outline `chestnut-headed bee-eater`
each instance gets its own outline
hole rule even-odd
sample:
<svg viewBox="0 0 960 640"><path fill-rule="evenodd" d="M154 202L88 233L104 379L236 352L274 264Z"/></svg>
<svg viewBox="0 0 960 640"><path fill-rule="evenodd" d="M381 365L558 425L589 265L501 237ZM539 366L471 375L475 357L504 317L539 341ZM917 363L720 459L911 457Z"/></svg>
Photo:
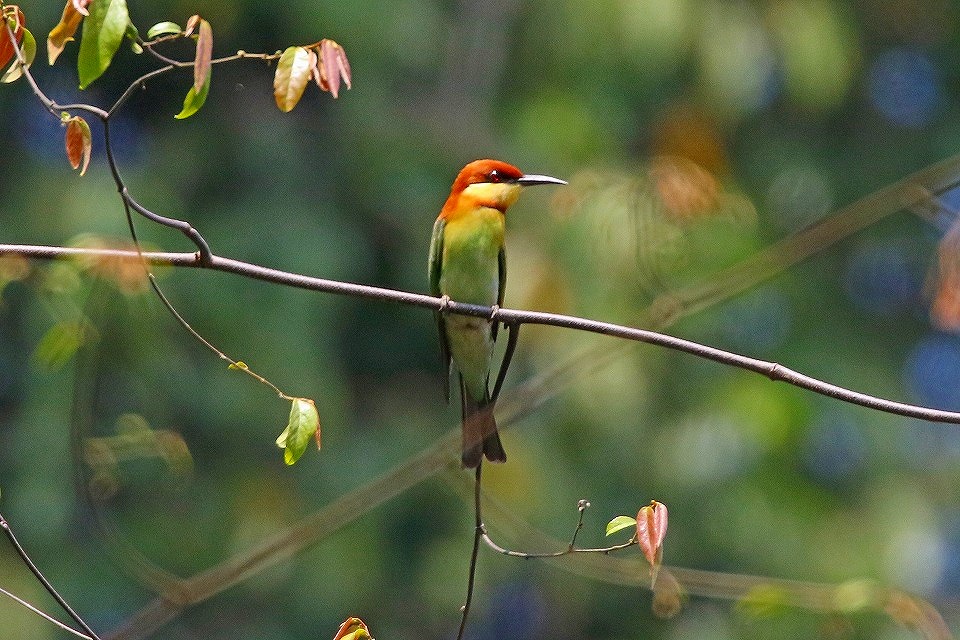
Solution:
<svg viewBox="0 0 960 640"><path fill-rule="evenodd" d="M493 307L502 305L506 279L505 244L505 212L517 199L523 186L546 184L566 184L564 180L542 175L525 175L519 169L502 161L483 159L468 163L459 173L433 227L429 258L429 277L432 295L460 302ZM448 398L451 359L456 365L459 372L462 415L462 465L467 468L477 468L483 456L493 462L504 462L506 457L497 429L488 385L498 324L489 319L440 312L437 316Z"/></svg>

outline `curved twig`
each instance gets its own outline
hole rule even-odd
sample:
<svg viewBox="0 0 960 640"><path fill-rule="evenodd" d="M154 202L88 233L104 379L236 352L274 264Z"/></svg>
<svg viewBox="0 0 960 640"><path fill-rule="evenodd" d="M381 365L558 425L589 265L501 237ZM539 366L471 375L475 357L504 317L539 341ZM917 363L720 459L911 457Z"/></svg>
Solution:
<svg viewBox="0 0 960 640"><path fill-rule="evenodd" d="M576 540L583 527L584 514L590 503L585 500L580 500L578 504L578 521L569 544L563 550L548 552L522 552L509 549L496 543L489 534L484 523L481 538L487 546L498 553L511 557L526 559L538 559L557 558L576 553L590 553L607 554L637 545L637 539L635 535L625 542L601 548L581 548L576 546ZM475 509L480 513L479 484L477 488L478 495L475 499Z"/></svg>

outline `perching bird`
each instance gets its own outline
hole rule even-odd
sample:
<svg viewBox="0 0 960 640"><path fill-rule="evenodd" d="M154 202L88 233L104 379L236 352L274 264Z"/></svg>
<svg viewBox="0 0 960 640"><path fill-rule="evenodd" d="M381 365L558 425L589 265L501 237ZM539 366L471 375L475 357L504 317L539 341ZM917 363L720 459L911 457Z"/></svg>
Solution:
<svg viewBox="0 0 960 640"><path fill-rule="evenodd" d="M485 159L471 162L462 169L452 186L451 192L434 225L429 256L429 277L432 294L458 302L489 306L502 305L505 287L506 267L504 245L506 209L515 202L524 186L543 184L566 184L564 180L542 175L524 175L518 168L501 161ZM502 462L507 459L498 434L488 387L497 325L490 319L438 312L437 317L449 401L449 379L451 358L459 372L462 413L462 464L468 468L476 468L484 455L492 462Z"/></svg>

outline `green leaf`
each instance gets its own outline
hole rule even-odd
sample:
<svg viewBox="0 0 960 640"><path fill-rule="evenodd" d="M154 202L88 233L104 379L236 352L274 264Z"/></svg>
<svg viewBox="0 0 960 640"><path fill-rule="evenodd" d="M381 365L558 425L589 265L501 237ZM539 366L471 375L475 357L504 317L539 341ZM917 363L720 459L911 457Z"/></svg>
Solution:
<svg viewBox="0 0 960 640"><path fill-rule="evenodd" d="M78 70L81 89L85 89L91 83L101 76L109 66L125 35L130 21L126 0L98 0L89 5L90 14L83 21L82 37L78 59Z"/></svg>
<svg viewBox="0 0 960 640"><path fill-rule="evenodd" d="M181 112L174 116L177 119L184 119L196 113L204 104L208 94L211 80L212 73L208 72L203 86L198 93L192 85L185 97Z"/></svg>
<svg viewBox="0 0 960 640"><path fill-rule="evenodd" d="M284 449L284 460L287 465L293 465L304 453L311 438L316 436L320 428L319 416L314 402L307 398L294 398L292 404L288 424L278 438L276 442L279 447Z"/></svg>
<svg viewBox="0 0 960 640"><path fill-rule="evenodd" d="M284 112L290 112L299 101L311 77L313 54L304 47L291 46L284 51L278 62L273 85L275 101L279 109Z"/></svg>
<svg viewBox="0 0 960 640"><path fill-rule="evenodd" d="M74 355L87 338L87 333L82 322L75 320L56 322L40 339L33 354L36 361L53 370L61 369Z"/></svg>
<svg viewBox="0 0 960 640"><path fill-rule="evenodd" d="M178 34L183 31L181 27L174 22L164 21L154 25L147 30L146 39L149 41L160 36Z"/></svg>
<svg viewBox="0 0 960 640"><path fill-rule="evenodd" d="M637 523L636 519L629 516L622 515L616 517L609 522L606 527L606 531L605 535L608 536L621 530L631 527L635 527Z"/></svg>
<svg viewBox="0 0 960 640"><path fill-rule="evenodd" d="M248 365L242 361L236 361L236 362L229 364L228 367L229 370L243 370L245 371L249 369Z"/></svg>
<svg viewBox="0 0 960 640"><path fill-rule="evenodd" d="M125 36L130 42L131 50L138 55L142 53L143 49L139 42L139 32L135 25L131 22L129 22L125 31Z"/></svg>
<svg viewBox="0 0 960 640"><path fill-rule="evenodd" d="M35 57L37 49L37 44L34 37L28 29L24 28L22 41L20 45L23 53L26 65L29 68ZM20 78L24 70L16 58L11 65L4 74L0 78L0 83L10 83Z"/></svg>

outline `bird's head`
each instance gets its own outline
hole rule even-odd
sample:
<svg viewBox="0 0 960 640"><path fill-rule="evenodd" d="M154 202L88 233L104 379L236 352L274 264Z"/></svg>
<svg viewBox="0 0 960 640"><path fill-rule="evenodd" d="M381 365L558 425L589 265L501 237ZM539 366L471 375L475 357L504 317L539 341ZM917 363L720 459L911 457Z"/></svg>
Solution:
<svg viewBox="0 0 960 640"><path fill-rule="evenodd" d="M449 203L466 201L472 204L493 208L503 212L517 200L522 187L542 184L566 184L564 180L542 175L525 175L516 167L505 162L489 159L481 159L467 164L459 173L452 187Z"/></svg>

